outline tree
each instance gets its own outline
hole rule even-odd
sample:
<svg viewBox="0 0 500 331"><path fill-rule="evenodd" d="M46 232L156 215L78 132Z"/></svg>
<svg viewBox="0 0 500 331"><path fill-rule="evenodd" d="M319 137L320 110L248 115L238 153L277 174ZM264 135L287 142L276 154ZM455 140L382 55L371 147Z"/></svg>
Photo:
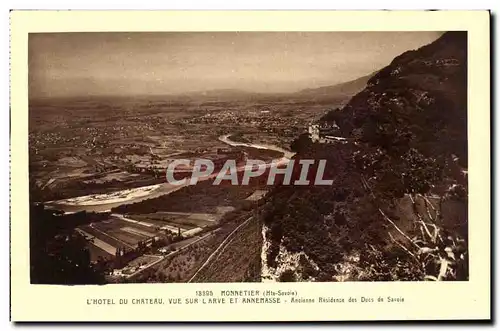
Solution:
<svg viewBox="0 0 500 331"><path fill-rule="evenodd" d="M302 151L307 150L312 143L311 139L307 133L302 133L304 134L299 135L299 137L292 142L290 146L291 150L298 153L298 152Z"/></svg>
<svg viewBox="0 0 500 331"><path fill-rule="evenodd" d="M102 284L105 282L104 277L104 270L91 263L90 257L90 253L86 246L87 242L83 236L71 229L63 229L59 228L60 220L61 216L56 216L55 212L50 210L46 210L42 204L36 205L31 203L30 214L30 267L31 283L40 284Z"/></svg>

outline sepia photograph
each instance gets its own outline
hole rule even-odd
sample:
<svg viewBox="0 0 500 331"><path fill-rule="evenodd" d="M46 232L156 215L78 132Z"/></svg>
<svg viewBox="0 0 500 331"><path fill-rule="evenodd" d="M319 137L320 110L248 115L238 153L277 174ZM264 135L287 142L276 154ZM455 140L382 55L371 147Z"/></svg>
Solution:
<svg viewBox="0 0 500 331"><path fill-rule="evenodd" d="M90 32L30 33L28 37L29 155L29 247L31 284L84 284L171 283L457 281L469 281L468 210L468 36L467 31L367 31L292 32L210 31L202 32Z"/></svg>
<svg viewBox="0 0 500 331"><path fill-rule="evenodd" d="M10 114L10 306L12 322L245 322L491 320L491 159L490 12L482 11L14 11L10 14Z"/></svg>

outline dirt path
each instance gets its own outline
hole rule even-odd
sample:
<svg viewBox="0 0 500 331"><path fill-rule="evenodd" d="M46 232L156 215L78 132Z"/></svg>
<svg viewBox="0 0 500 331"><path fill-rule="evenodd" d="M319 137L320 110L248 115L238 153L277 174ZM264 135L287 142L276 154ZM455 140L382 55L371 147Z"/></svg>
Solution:
<svg viewBox="0 0 500 331"><path fill-rule="evenodd" d="M185 245L185 246L181 247L175 251L168 254L164 256L160 259L156 261L155 261L144 268L137 271L125 277L127 278L127 279L137 275L143 272L153 266L163 261L169 257L179 253L181 252L190 246L204 239L210 235L214 232L218 230L217 229L213 231L212 231L192 242Z"/></svg>
<svg viewBox="0 0 500 331"><path fill-rule="evenodd" d="M189 284L198 274L211 260L228 241L239 229L250 221L253 217L253 216L247 219L233 230L223 241L214 251L207 259L205 262L195 273L188 281Z"/></svg>

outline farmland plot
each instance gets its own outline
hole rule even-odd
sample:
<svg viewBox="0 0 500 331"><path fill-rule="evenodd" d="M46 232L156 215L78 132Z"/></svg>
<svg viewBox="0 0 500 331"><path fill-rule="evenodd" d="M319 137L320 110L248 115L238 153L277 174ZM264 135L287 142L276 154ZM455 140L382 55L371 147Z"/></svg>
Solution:
<svg viewBox="0 0 500 331"><path fill-rule="evenodd" d="M116 247L115 247L104 241L98 238L92 234L86 231L81 229L77 229L77 231L81 234L93 245L99 248L103 251L109 254L114 256L116 253Z"/></svg>

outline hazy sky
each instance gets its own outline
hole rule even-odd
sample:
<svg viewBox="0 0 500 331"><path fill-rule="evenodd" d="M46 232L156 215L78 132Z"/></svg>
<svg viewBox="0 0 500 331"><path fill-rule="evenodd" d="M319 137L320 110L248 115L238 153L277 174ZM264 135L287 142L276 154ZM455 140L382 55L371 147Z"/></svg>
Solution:
<svg viewBox="0 0 500 331"><path fill-rule="evenodd" d="M31 97L102 95L167 94L216 89L239 89L262 92L288 92L334 84L358 78L387 65L396 56L407 50L415 49L436 39L442 33L434 32L266 32L208 32L192 33L188 32L172 33L79 33L29 34L29 80Z"/></svg>

